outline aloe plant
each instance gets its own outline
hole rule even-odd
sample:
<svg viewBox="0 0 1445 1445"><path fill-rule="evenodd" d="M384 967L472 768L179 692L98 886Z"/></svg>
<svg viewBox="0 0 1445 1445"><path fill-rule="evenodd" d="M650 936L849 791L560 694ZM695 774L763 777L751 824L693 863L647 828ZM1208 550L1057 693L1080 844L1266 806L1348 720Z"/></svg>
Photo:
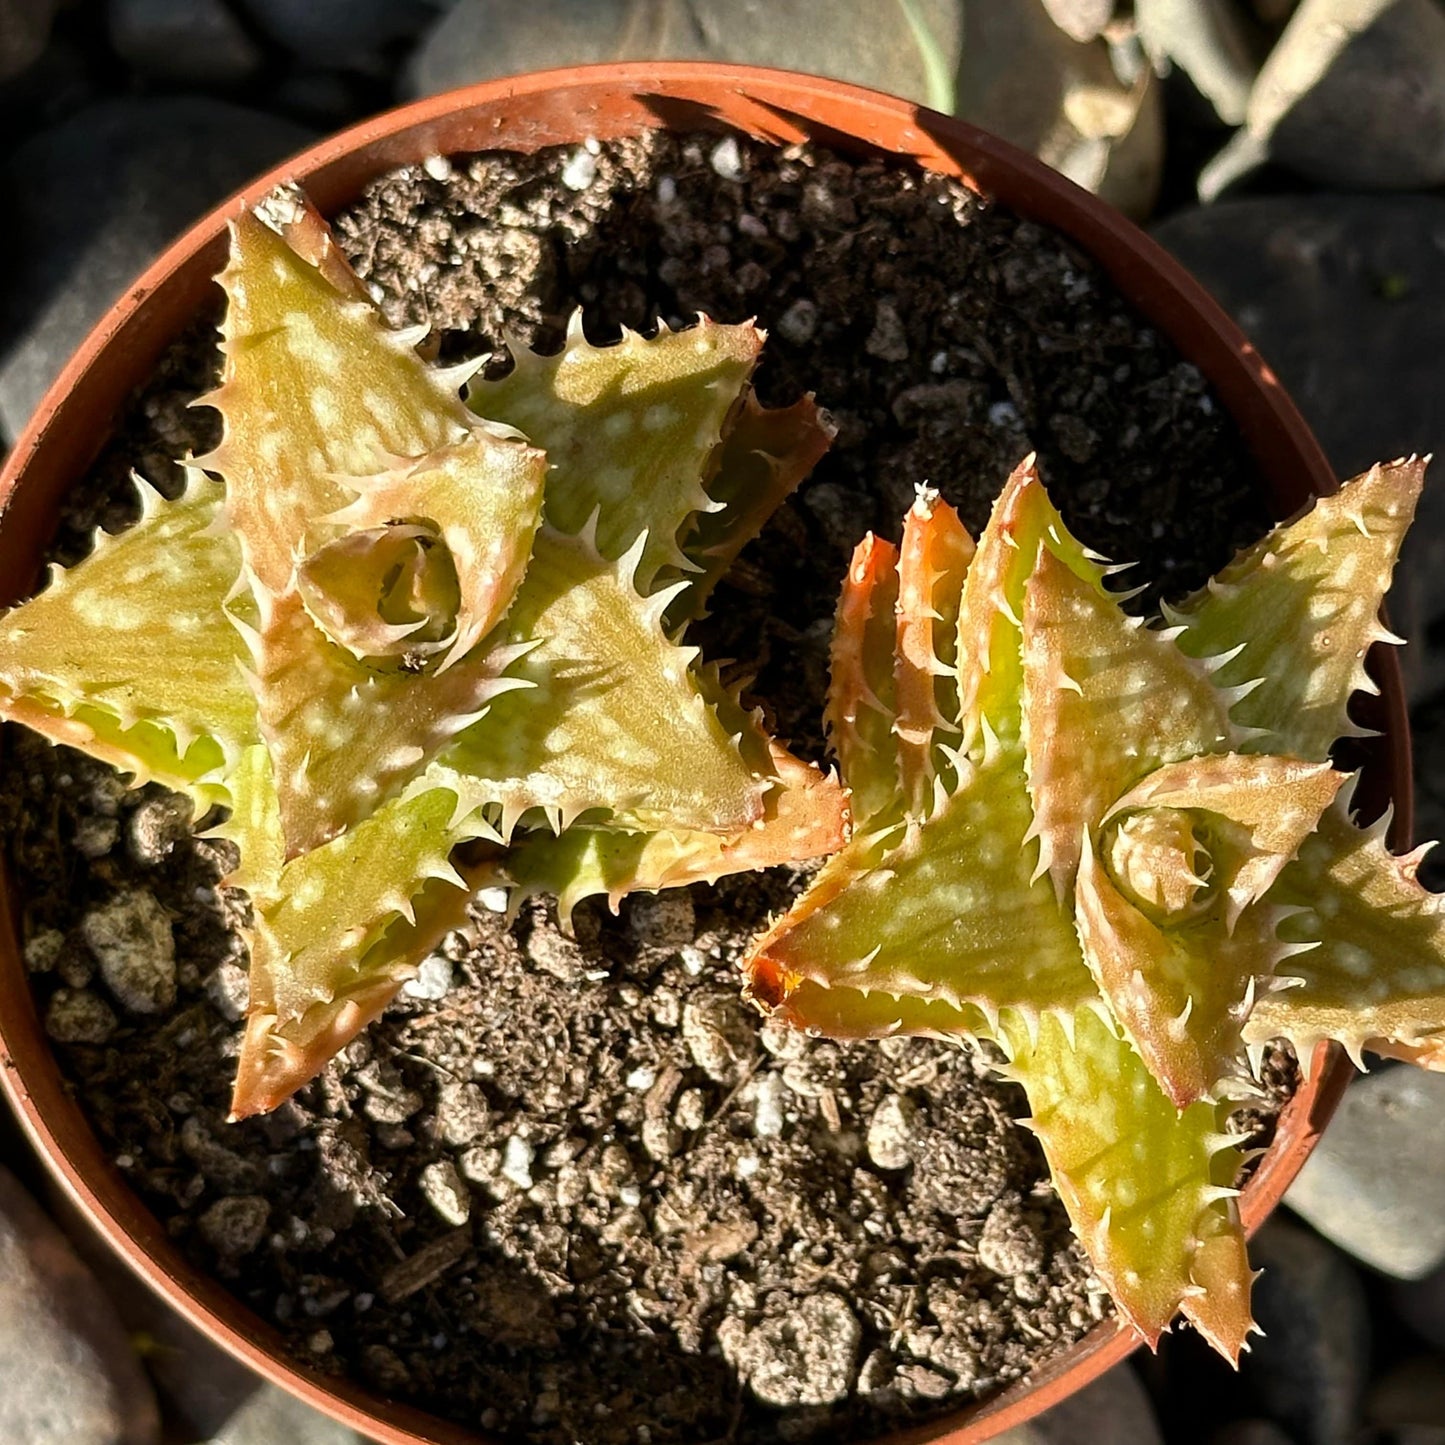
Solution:
<svg viewBox="0 0 1445 1445"><path fill-rule="evenodd" d="M1235 1361L1251 1328L1249 1269L1236 1199L1243 1144L1227 1125L1270 1039L1290 1040L1306 1070L1322 1039L1445 1068L1445 924L1440 903L1415 881L1420 854L1391 857L1381 824L1361 832L1348 813L1352 782L1328 760L1335 739L1359 732L1346 710L1354 690L1373 690L1362 662L1371 643L1390 640L1378 611L1423 481L1422 461L1376 467L1256 544L1155 629L1124 613L1106 583L1110 570L1070 535L1027 460L1010 478L976 547L949 505L925 491L905 520L901 548L869 535L856 549L838 608L828 712L831 740L853 799L855 834L745 960L753 997L791 1023L838 1037L875 1037L899 1031L999 1045L1005 1075L1023 1085L1054 1182L1082 1242L1125 1319L1153 1344L1180 1312L1223 1354Z"/></svg>
<svg viewBox="0 0 1445 1445"><path fill-rule="evenodd" d="M292 187L236 217L224 272L223 380L207 400L224 419L220 445L187 467L184 494L169 503L139 481L141 520L117 536L97 532L91 554L0 620L0 715L190 795L198 815L224 808L217 832L239 845L240 867L229 881L251 895L250 1005L233 1106L237 1117L276 1106L380 1012L462 913L478 882L550 889L565 899L660 887L830 852L843 842L847 804L837 781L791 757L678 635L724 569L827 446L831 429L810 399L776 413L758 408L747 387L764 338L754 327L711 324L593 348L575 317L562 352L546 359L519 349L505 379L478 383L475 366L431 367L417 353L423 330L388 330L315 209Z"/></svg>

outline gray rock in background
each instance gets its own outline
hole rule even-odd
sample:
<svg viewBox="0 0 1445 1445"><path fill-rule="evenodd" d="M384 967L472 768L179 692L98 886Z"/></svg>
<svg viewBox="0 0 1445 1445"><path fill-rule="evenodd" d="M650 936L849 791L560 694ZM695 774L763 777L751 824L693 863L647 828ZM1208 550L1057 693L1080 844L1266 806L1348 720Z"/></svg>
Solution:
<svg viewBox="0 0 1445 1445"><path fill-rule="evenodd" d="M361 91L362 77L354 72L341 72L319 68L314 70L298 70L284 77L271 93L270 102L277 111L325 131L337 129L355 122L371 108Z"/></svg>
<svg viewBox="0 0 1445 1445"><path fill-rule="evenodd" d="M1391 1430L1397 1445L1418 1440L1418 1445L1445 1445L1445 1355L1437 1353L1416 1355L1399 1361L1373 1383L1366 1400L1366 1415L1371 1426ZM1417 1432L1436 1432L1433 1441L1429 1434Z"/></svg>
<svg viewBox="0 0 1445 1445"><path fill-rule="evenodd" d="M47 42L58 0L0 0L0 80L16 75L30 65L39 57Z"/></svg>
<svg viewBox="0 0 1445 1445"><path fill-rule="evenodd" d="M145 74L198 86L224 87L244 81L260 67L264 56L222 0L110 0L107 18L112 45L123 60Z"/></svg>
<svg viewBox="0 0 1445 1445"><path fill-rule="evenodd" d="M1122 1445L1162 1445L1162 1437L1146 1392L1128 1363L1116 1366L1092 1384L1031 1421L1006 1431L995 1438L993 1445Z"/></svg>
<svg viewBox="0 0 1445 1445"><path fill-rule="evenodd" d="M69 1200L53 1189L45 1199L49 1211L70 1237L130 1336L147 1340L146 1368L162 1406L166 1441L181 1445L202 1441L207 1445L367 1445L358 1435L271 1386L196 1330L125 1267L91 1231L88 1223Z"/></svg>
<svg viewBox="0 0 1445 1445"><path fill-rule="evenodd" d="M1249 7L1258 21L1272 30L1277 31L1282 29L1298 6L1300 0L1249 0Z"/></svg>
<svg viewBox="0 0 1445 1445"><path fill-rule="evenodd" d="M1053 24L1038 0L966 0L963 57L959 70L956 114L1030 152L1135 218L1147 215L1157 195L1163 164L1164 133L1159 87L1136 46L1132 70L1126 63L1127 50L1096 41L1081 45Z"/></svg>
<svg viewBox="0 0 1445 1445"><path fill-rule="evenodd" d="M221 1424L207 1445L366 1445L366 1441L349 1428L317 1412L290 1395L270 1385L263 1385L244 1401L235 1413Z"/></svg>
<svg viewBox="0 0 1445 1445"><path fill-rule="evenodd" d="M410 95L426 95L497 76L562 65L625 59L714 59L788 68L848 80L939 106L942 87L951 86L959 60L962 31L959 0L909 0L912 12L931 35L941 63L933 71L900 0L881 0L869 5L828 6L825 16L817 0L667 0L651 4L638 0L460 0L428 34L409 63L402 88Z"/></svg>
<svg viewBox="0 0 1445 1445"><path fill-rule="evenodd" d="M79 46L66 39L56 38L50 43L34 63L9 79L0 78L0 134L8 147L17 144L22 138L59 121L83 106L94 96L95 88L87 57Z"/></svg>
<svg viewBox="0 0 1445 1445"><path fill-rule="evenodd" d="M1395 1312L1420 1336L1441 1351L1445 1351L1445 1264L1431 1273L1417 1280L1395 1282L1390 1286L1389 1296Z"/></svg>
<svg viewBox="0 0 1445 1445"><path fill-rule="evenodd" d="M1361 1281L1347 1259L1311 1232L1277 1217L1269 1221L1250 1244L1253 1263L1263 1269L1252 1296L1255 1318L1264 1335L1252 1337L1250 1352L1242 1358L1241 1375L1270 1417L1285 1426L1291 1437L1315 1445L1356 1445L1370 1352L1369 1314Z"/></svg>
<svg viewBox="0 0 1445 1445"><path fill-rule="evenodd" d="M1312 196L1239 200L1177 213L1156 228L1153 234L1197 276L1248 333L1301 410L1342 478L1409 452L1445 454L1445 408L1442 404L1441 358L1445 356L1445 199L1432 196ZM1445 482L1436 463L1388 603L1395 628L1411 641L1399 656L1412 696L1420 698L1442 684L1437 656L1427 647L1430 626L1445 618Z"/></svg>
<svg viewBox="0 0 1445 1445"><path fill-rule="evenodd" d="M0 1440L18 1445L153 1445L159 1438L160 1424L154 1397L122 1328L95 1280L59 1232L9 1172L0 1167Z"/></svg>
<svg viewBox="0 0 1445 1445"><path fill-rule="evenodd" d="M113 1259L98 1257L99 1244L85 1251L128 1331L149 1341L146 1366L163 1406L167 1423L180 1431L184 1440L211 1441L232 1420L240 1415L250 1397L263 1387L259 1378L202 1335Z"/></svg>
<svg viewBox="0 0 1445 1445"><path fill-rule="evenodd" d="M1285 1196L1285 1202L1334 1243L1371 1267L1401 1279L1420 1279L1445 1263L1445 1075L1402 1066L1384 1066L1351 1084L1331 1124Z"/></svg>
<svg viewBox="0 0 1445 1445"><path fill-rule="evenodd" d="M1258 65L1240 13L1230 0L1135 0L1135 20L1143 47L1155 61L1176 64L1212 106L1219 119L1232 126L1244 122Z"/></svg>
<svg viewBox="0 0 1445 1445"><path fill-rule="evenodd" d="M397 43L413 40L446 9L450 0L237 0L242 9L262 32L303 60L322 68L358 68L368 70L388 68L386 50ZM530 6L516 5L516 15L523 20L530 12Z"/></svg>
<svg viewBox="0 0 1445 1445"><path fill-rule="evenodd" d="M1067 36L1076 41L1086 42L1099 36L1112 19L1116 0L1041 0L1050 18Z"/></svg>
<svg viewBox="0 0 1445 1445"><path fill-rule="evenodd" d="M1328 187L1339 189L1415 189L1445 183L1445 10L1434 0L1303 0L1265 62L1249 99L1245 128L1200 176L1200 195L1209 200L1245 170L1266 157Z"/></svg>
<svg viewBox="0 0 1445 1445"><path fill-rule="evenodd" d="M1209 1437L1208 1445L1296 1445L1285 1431L1271 1421L1259 1419L1244 1419L1233 1422Z"/></svg>
<svg viewBox="0 0 1445 1445"><path fill-rule="evenodd" d="M20 145L0 169L0 181L9 200L7 223L10 259L0 303L0 436L15 438L53 377L94 322L154 256L190 222L250 178L308 141L311 133L294 123L215 100L198 98L128 99L101 101Z"/></svg>

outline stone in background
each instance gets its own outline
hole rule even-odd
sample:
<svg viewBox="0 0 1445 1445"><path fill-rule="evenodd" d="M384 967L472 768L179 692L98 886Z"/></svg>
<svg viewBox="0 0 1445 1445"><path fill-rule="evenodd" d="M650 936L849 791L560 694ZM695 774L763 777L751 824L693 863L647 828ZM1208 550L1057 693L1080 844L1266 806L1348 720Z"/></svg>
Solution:
<svg viewBox="0 0 1445 1445"><path fill-rule="evenodd" d="M0 296L0 433L13 440L62 365L106 308L185 226L238 187L311 139L311 132L289 121L219 100L197 97L120 98L99 101L57 126L30 137L0 164L0 186L9 199L7 225L11 259Z"/></svg>
<svg viewBox="0 0 1445 1445"><path fill-rule="evenodd" d="M61 1234L8 1170L0 1167L0 1440L18 1445L156 1445L161 1431L157 1403L125 1332L97 1282Z"/></svg>

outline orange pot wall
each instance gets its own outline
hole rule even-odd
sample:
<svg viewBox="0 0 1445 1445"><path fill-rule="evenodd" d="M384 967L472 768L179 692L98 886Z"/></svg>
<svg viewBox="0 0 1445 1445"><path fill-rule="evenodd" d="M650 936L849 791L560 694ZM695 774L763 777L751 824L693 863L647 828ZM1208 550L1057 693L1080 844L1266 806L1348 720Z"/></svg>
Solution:
<svg viewBox="0 0 1445 1445"><path fill-rule="evenodd" d="M192 228L143 274L97 326L52 387L0 473L0 604L24 595L34 581L64 493L92 461L120 405L203 302L225 256L225 218L284 179L299 180L328 214L352 200L372 177L431 155L501 148L527 151L586 138L612 139L663 126L679 130L731 128L782 144L811 138L846 151L886 155L960 178L1021 214L1059 228L1099 262L1120 291L1201 370L1231 413L1270 488L1270 506L1283 518L1335 484L1324 456L1269 368L1195 281L1132 224L1037 161L971 126L896 99L840 83L760 69L686 63L652 63L590 67L511 78L420 101L363 123L311 148L257 181ZM384 1445L479 1445L483 1437L304 1369L285 1356L279 1335L183 1260L107 1158L66 1089L33 1007L7 888L0 888L0 1082L51 1169L111 1246L183 1315L260 1374ZM985 1403L891 1438L896 1445L936 1441L975 1445L1047 1408L1123 1359L1138 1343L1131 1333L1107 1322L1031 1377ZM1312 1147L1350 1075L1338 1050L1321 1048L1311 1078L1282 1114L1276 1143L1245 1190L1241 1209L1251 1232L1271 1212ZM1383 692L1363 719L1384 731L1371 747L1362 799L1374 812L1395 799L1394 842L1404 844L1410 832L1410 748L1403 693L1396 659L1378 649L1372 666Z"/></svg>

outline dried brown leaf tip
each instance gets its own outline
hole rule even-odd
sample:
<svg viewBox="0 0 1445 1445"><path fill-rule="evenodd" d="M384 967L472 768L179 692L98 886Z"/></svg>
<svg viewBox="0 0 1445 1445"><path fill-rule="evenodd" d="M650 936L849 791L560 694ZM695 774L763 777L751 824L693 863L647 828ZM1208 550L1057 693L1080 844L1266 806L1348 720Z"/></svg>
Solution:
<svg viewBox="0 0 1445 1445"><path fill-rule="evenodd" d="M1380 825L1364 833L1349 820L1350 781L1328 761L1334 740L1356 731L1346 712L1353 691L1372 688L1362 665L1370 644L1389 640L1378 611L1424 478L1421 460L1373 467L1244 554L1158 628L1126 615L1104 583L1108 570L1069 534L1028 460L1010 478L975 549L944 502L925 492L905 520L901 548L867 536L856 551L838 607L827 723L858 824L851 841L752 950L747 963L753 996L798 1026L845 1038L905 1032L997 1043L1026 1095L1058 1192L1119 1312L1152 1343L1180 1312L1232 1361L1251 1330L1249 1271L1235 1195L1242 1155L1226 1123L1269 1039L1288 1038L1306 1065L1322 1039L1445 1068L1445 910L1414 879L1420 855L1391 857Z"/></svg>
<svg viewBox="0 0 1445 1445"><path fill-rule="evenodd" d="M0 712L134 774L187 790L241 848L237 883L252 894L251 1006L233 1108L239 1116L275 1107L367 1024L459 918L480 875L462 862L461 845L486 839L488 883L556 891L566 905L835 851L845 839L846 801L838 782L786 753L678 635L721 572L826 447L832 431L810 399L778 413L757 407L748 384L764 338L754 327L711 324L594 348L575 320L561 353L544 359L519 349L505 380L467 386L476 367L435 368L417 353L421 333L389 330L305 196L284 187L232 225L220 387L208 398L225 420L221 444L189 470L185 494L169 503L142 485L143 517L0 620Z"/></svg>

